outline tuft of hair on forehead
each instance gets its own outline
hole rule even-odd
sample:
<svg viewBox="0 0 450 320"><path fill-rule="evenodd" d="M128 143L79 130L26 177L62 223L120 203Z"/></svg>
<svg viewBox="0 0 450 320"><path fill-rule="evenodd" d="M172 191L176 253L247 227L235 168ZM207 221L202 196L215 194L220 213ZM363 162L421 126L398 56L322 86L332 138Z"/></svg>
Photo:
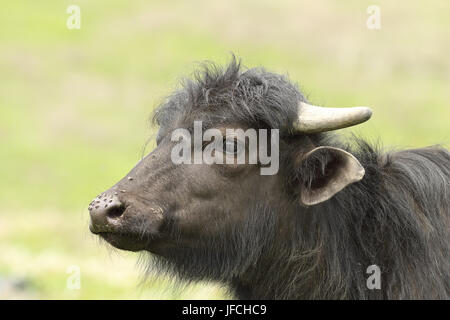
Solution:
<svg viewBox="0 0 450 320"><path fill-rule="evenodd" d="M235 123L254 128L268 128L279 129L281 133L292 133L292 126L297 116L297 107L300 100L306 102L306 99L295 84L290 81L287 76L269 72L262 68L256 68L246 69L242 67L239 59L232 55L231 61L225 67L209 62L202 63L191 78L187 78L182 81L181 88L168 97L156 110L153 117L153 122L160 126L170 126L176 124L183 124L188 125L195 120L201 120L209 125Z"/></svg>

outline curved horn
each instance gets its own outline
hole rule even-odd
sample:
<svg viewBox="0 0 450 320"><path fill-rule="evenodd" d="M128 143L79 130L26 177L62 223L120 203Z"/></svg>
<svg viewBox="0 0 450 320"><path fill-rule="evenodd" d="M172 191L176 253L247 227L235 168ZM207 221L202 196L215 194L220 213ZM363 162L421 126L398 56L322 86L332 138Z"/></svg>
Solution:
<svg viewBox="0 0 450 320"><path fill-rule="evenodd" d="M294 126L298 132L307 133L316 133L344 128L356 125L365 122L371 117L372 113L371 109L367 107L335 108L330 108L315 106L300 101L298 108L298 119L294 125Z"/></svg>

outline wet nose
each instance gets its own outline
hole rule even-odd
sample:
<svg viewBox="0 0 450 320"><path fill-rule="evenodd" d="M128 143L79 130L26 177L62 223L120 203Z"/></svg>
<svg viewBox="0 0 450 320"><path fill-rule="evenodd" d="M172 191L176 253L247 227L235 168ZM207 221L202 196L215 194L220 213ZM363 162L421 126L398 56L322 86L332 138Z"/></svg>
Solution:
<svg viewBox="0 0 450 320"><path fill-rule="evenodd" d="M93 233L107 232L111 232L114 228L119 222L120 218L125 210L125 206L123 205L115 194L109 194L105 193L100 195L91 202L88 208L90 213L91 222L90 224L90 228Z"/></svg>

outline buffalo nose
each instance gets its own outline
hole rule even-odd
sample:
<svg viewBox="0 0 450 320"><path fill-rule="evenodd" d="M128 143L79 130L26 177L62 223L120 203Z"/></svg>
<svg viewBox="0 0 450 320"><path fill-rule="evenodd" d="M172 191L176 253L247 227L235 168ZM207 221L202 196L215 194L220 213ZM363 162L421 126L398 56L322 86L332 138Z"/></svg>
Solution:
<svg viewBox="0 0 450 320"><path fill-rule="evenodd" d="M93 200L90 204L88 209L89 209L91 221L90 226L90 230L94 233L107 232L111 232L118 223L119 218L120 218L125 210L125 206L121 203L117 196L115 195L102 194Z"/></svg>

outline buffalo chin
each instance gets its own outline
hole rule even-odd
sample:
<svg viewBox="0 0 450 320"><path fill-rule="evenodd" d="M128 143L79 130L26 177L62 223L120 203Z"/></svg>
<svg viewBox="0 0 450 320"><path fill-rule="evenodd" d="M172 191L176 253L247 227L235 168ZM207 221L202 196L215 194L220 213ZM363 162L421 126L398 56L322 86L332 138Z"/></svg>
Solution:
<svg viewBox="0 0 450 320"><path fill-rule="evenodd" d="M135 235L130 234L108 233L99 233L98 235L107 242L116 248L123 250L137 252L135 251L140 251L146 249L147 243L145 240L139 241L139 237Z"/></svg>

